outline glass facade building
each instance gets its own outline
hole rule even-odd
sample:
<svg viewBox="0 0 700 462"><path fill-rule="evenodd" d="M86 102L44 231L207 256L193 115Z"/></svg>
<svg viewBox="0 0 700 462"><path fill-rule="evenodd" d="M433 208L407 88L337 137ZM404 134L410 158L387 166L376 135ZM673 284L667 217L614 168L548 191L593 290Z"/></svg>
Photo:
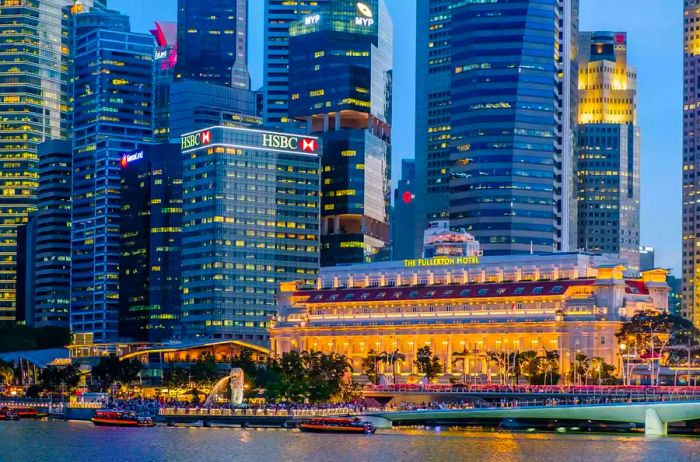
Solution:
<svg viewBox="0 0 700 462"><path fill-rule="evenodd" d="M684 0L684 59L683 82L683 165L682 176L683 180L682 207L682 268L683 316L691 319L696 327L700 327L700 209L697 204L697 196L700 196L700 185L694 171L700 163L700 132L697 128L700 118L700 50L700 35L698 31L700 24L700 0Z"/></svg>
<svg viewBox="0 0 700 462"><path fill-rule="evenodd" d="M121 252L119 271L119 337L143 341L160 342L180 337L179 321L180 317L180 264L182 217L182 158L179 144L157 144L141 146L138 150L123 155L120 161L121 173L121 214L120 218Z"/></svg>
<svg viewBox="0 0 700 462"><path fill-rule="evenodd" d="M43 142L38 147L38 166L39 184L37 194L37 210L34 214L35 225L34 242L34 267L32 322L36 327L53 326L69 327L70 295L71 233L71 192L72 146L69 140Z"/></svg>
<svg viewBox="0 0 700 462"><path fill-rule="evenodd" d="M393 26L383 0L360 2L342 0L315 11L290 26L289 53L289 117L306 123L308 132L323 138L322 235L321 266L364 262L389 258L389 229L392 92L392 50Z"/></svg>
<svg viewBox="0 0 700 462"><path fill-rule="evenodd" d="M0 2L0 52L3 57L0 67L0 115L2 122L0 129L0 186L3 192L0 198L0 305L0 321L14 321L16 312L16 297L17 227L27 221L27 215L36 207L37 171L37 145L48 138L65 139L70 135L69 66L69 48L67 38L70 10L64 7L70 3L66 0L26 0Z"/></svg>
<svg viewBox="0 0 700 462"><path fill-rule="evenodd" d="M262 124L259 105L259 95L251 91L194 81L176 81L170 86L169 107L169 131L171 140L177 140L181 134L197 129L213 126L253 126Z"/></svg>
<svg viewBox="0 0 700 462"><path fill-rule="evenodd" d="M577 151L578 207L578 248L617 255L627 262L629 270L636 272L640 271L640 157L641 133L637 125L636 70L627 64L627 35L621 32L585 32L580 34L579 68L579 93L578 116L579 137Z"/></svg>
<svg viewBox="0 0 700 462"><path fill-rule="evenodd" d="M414 259L414 229L416 218L416 178L415 161L412 159L402 159L401 166L401 177L394 192L393 204L391 218L391 250L392 260Z"/></svg>
<svg viewBox="0 0 700 462"><path fill-rule="evenodd" d="M412 258L419 258L422 253L422 235L429 221L448 219L449 211L450 150L451 126L450 122L452 69L451 26L452 9L457 2L450 0L417 0L416 98L415 141L416 177L415 194L416 216L412 226L411 238Z"/></svg>
<svg viewBox="0 0 700 462"><path fill-rule="evenodd" d="M263 87L264 109L263 115L265 123L269 125L276 125L289 122L288 112L289 56L289 30L290 24L305 17L326 4L330 4L332 0L265 0L265 34L264 67L264 83Z"/></svg>
<svg viewBox="0 0 700 462"><path fill-rule="evenodd" d="M119 228L120 200L120 160L123 153L130 152L151 139L153 131L153 111L154 41L151 35L130 32L129 18L112 10L96 10L74 16L74 69L73 92L76 106L81 109L74 112L72 211L71 328L74 333L98 343L118 338L120 233Z"/></svg>
<svg viewBox="0 0 700 462"><path fill-rule="evenodd" d="M319 266L320 148L318 138L299 135L242 128L213 127L181 135L183 171L182 298L182 323L185 337L229 338L246 340L260 344L267 344L270 319L276 312L276 295L280 282L301 280L311 283L316 278Z"/></svg>
<svg viewBox="0 0 700 462"><path fill-rule="evenodd" d="M155 28L150 31L156 42L156 46L154 58L155 66L154 111L154 141L159 142L165 142L169 141L170 89L175 76L175 68L177 61L177 23L159 21L155 23Z"/></svg>
<svg viewBox="0 0 700 462"><path fill-rule="evenodd" d="M246 90L250 89L250 78L247 67L247 0L178 0L178 55L176 74L176 79L196 80Z"/></svg>
<svg viewBox="0 0 700 462"><path fill-rule="evenodd" d="M452 9L450 30L451 64L451 109L450 114L451 138L450 223L453 228L463 228L479 241L485 254L516 254L567 250L576 233L576 205L573 187L573 138L575 123L575 101L572 97L577 79L575 53L578 9L576 0L515 0L486 2L466 2Z"/></svg>

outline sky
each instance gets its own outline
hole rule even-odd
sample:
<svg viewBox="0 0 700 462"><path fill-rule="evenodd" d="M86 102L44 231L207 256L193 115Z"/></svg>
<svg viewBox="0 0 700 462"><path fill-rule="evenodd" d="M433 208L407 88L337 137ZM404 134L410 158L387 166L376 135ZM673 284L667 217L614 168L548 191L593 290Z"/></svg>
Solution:
<svg viewBox="0 0 700 462"><path fill-rule="evenodd" d="M580 0L581 14L581 30L607 30L628 32L628 62L637 68L639 81L638 102L639 124L642 131L642 144L641 207L642 213L641 244L656 247L656 266L671 268L676 275L680 274L681 258L682 75L682 2L666 0ZM393 181L397 182L400 172L400 159L413 157L414 146L415 90L415 0L386 0L394 22L394 99L393 142ZM147 32L155 20L175 20L177 0L109 0L110 7L131 15L133 31ZM263 0L249 0L249 64L253 89L262 86L263 40Z"/></svg>

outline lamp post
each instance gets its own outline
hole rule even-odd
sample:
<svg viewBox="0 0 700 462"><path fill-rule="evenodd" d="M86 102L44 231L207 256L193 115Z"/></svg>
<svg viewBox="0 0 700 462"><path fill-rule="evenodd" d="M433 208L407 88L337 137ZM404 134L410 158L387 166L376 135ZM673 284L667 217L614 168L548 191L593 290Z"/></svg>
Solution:
<svg viewBox="0 0 700 462"><path fill-rule="evenodd" d="M625 350L627 349L627 345L623 343L621 343L619 347L620 349L620 356L622 373L623 381L623 385L627 385L627 376L625 366Z"/></svg>
<svg viewBox="0 0 700 462"><path fill-rule="evenodd" d="M659 366L657 369L655 376L652 372L652 381L651 385L658 384L661 367L660 361L664 350L668 344L670 340L674 335L684 332L691 332L687 329L679 329L669 334L667 338L659 351ZM688 367L690 362L690 335L687 340L689 345L688 350ZM654 360L653 355L653 337L652 340L652 365Z"/></svg>

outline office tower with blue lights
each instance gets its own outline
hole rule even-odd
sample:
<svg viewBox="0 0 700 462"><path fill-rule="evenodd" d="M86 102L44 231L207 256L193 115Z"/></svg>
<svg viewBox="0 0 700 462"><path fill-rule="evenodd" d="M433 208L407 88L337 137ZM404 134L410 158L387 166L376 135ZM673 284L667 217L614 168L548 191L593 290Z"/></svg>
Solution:
<svg viewBox="0 0 700 462"><path fill-rule="evenodd" d="M414 258L414 238L416 215L416 195L415 160L411 159L402 159L401 166L401 175L397 187L394 191L393 203L391 219L391 252L392 260L405 260Z"/></svg>
<svg viewBox="0 0 700 462"><path fill-rule="evenodd" d="M700 72L700 35L697 31L700 20L700 0L684 0L684 45L683 94L683 159L682 176L683 180L682 209L682 268L683 316L693 321L695 327L700 327L700 210L696 204L700 191L700 185L697 181L695 170L700 162L700 132L697 128L700 115L700 82L696 79Z"/></svg>
<svg viewBox="0 0 700 462"><path fill-rule="evenodd" d="M68 38L72 2L66 0L0 2L0 52L3 57L0 67L0 112L3 123L0 132L0 186L3 192L0 198L0 252L3 256L0 260L0 322L15 320L16 307L16 238L17 226L27 221L27 214L36 209L38 179L37 166L37 145L48 139L65 139L70 137L70 90L69 86L70 46ZM103 1L84 0L79 9L87 9L93 4L102 5Z"/></svg>
<svg viewBox="0 0 700 462"><path fill-rule="evenodd" d="M337 1L306 16L292 24L289 31L289 116L306 125L308 133L319 136L323 141L321 265L325 266L376 261L390 258L389 227L392 94L392 53L393 25L383 0L360 2L344 0Z"/></svg>
<svg viewBox="0 0 700 462"><path fill-rule="evenodd" d="M196 80L246 90L250 90L250 78L247 66L247 0L178 0L178 57L175 72L177 79Z"/></svg>
<svg viewBox="0 0 700 462"><path fill-rule="evenodd" d="M160 342L181 337L179 326L180 314L180 265L182 218L182 158L179 144L155 144L141 146L137 150L123 154L120 160L121 192L119 287L119 337L143 341Z"/></svg>
<svg viewBox="0 0 700 462"><path fill-rule="evenodd" d="M449 219L451 228L466 230L480 242L485 255L501 255L565 251L576 246L576 197L573 180L577 66L575 58L578 23L578 0L519 0L508 2L470 2L448 5L450 62L449 115L450 138L446 141L450 151ZM443 162L441 146L438 154L426 164L417 165L418 177L425 176L444 179L442 170L430 162ZM417 117L425 117L431 110L429 101ZM443 132L431 132L437 121L431 121L427 131L429 135ZM441 96L434 94L435 101L440 101Z"/></svg>
<svg viewBox="0 0 700 462"><path fill-rule="evenodd" d="M627 33L602 31L598 32L584 32L580 33L579 64L578 141L577 146L578 249L616 255L627 262L628 270L636 272L640 271L640 186L641 132L637 122L637 70L627 64Z"/></svg>
<svg viewBox="0 0 700 462"><path fill-rule="evenodd" d="M319 267L320 145L317 137L245 128L212 127L185 134L180 138L183 162L182 299L182 327L187 338L237 339L264 345L269 344L268 328L277 308L276 297L281 283L294 281L315 282Z"/></svg>
<svg viewBox="0 0 700 462"><path fill-rule="evenodd" d="M155 28L150 31L154 37L156 44L154 59L154 72L155 76L154 85L154 142L167 142L170 137L169 127L170 109L170 90L175 77L175 68L177 61L177 23L157 20Z"/></svg>
<svg viewBox="0 0 700 462"><path fill-rule="evenodd" d="M288 113L289 83L289 30L292 23L307 17L325 5L330 4L332 0L265 0L264 24L264 54L263 117L266 124L271 125L277 125L290 122Z"/></svg>
<svg viewBox="0 0 700 462"><path fill-rule="evenodd" d="M74 16L74 71L73 90L75 107L81 109L74 112L73 127L73 154L71 306L70 312L71 328L85 342L104 342L118 338L119 309L120 211L120 160L123 154L134 150L141 144L151 140L153 132L154 83L153 78L154 41L151 35L130 32L129 17L112 10L95 10Z"/></svg>

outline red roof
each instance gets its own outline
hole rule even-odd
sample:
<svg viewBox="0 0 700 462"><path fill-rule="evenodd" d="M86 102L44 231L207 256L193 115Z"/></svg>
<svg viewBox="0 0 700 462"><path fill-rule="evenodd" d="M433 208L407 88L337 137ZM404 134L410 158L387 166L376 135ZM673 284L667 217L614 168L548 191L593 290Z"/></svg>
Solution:
<svg viewBox="0 0 700 462"><path fill-rule="evenodd" d="M635 294L648 295L649 293L648 289L642 280L626 280L626 288L625 292L629 294Z"/></svg>
<svg viewBox="0 0 700 462"><path fill-rule="evenodd" d="M501 283L409 286L399 287L383 287L340 289L307 290L295 292L295 296L309 297L304 303L354 302L375 301L410 300L428 300L462 298L485 298L523 296L552 296L563 295L570 287L584 287L595 284L595 279L579 279L575 280L545 281L528 281Z"/></svg>

